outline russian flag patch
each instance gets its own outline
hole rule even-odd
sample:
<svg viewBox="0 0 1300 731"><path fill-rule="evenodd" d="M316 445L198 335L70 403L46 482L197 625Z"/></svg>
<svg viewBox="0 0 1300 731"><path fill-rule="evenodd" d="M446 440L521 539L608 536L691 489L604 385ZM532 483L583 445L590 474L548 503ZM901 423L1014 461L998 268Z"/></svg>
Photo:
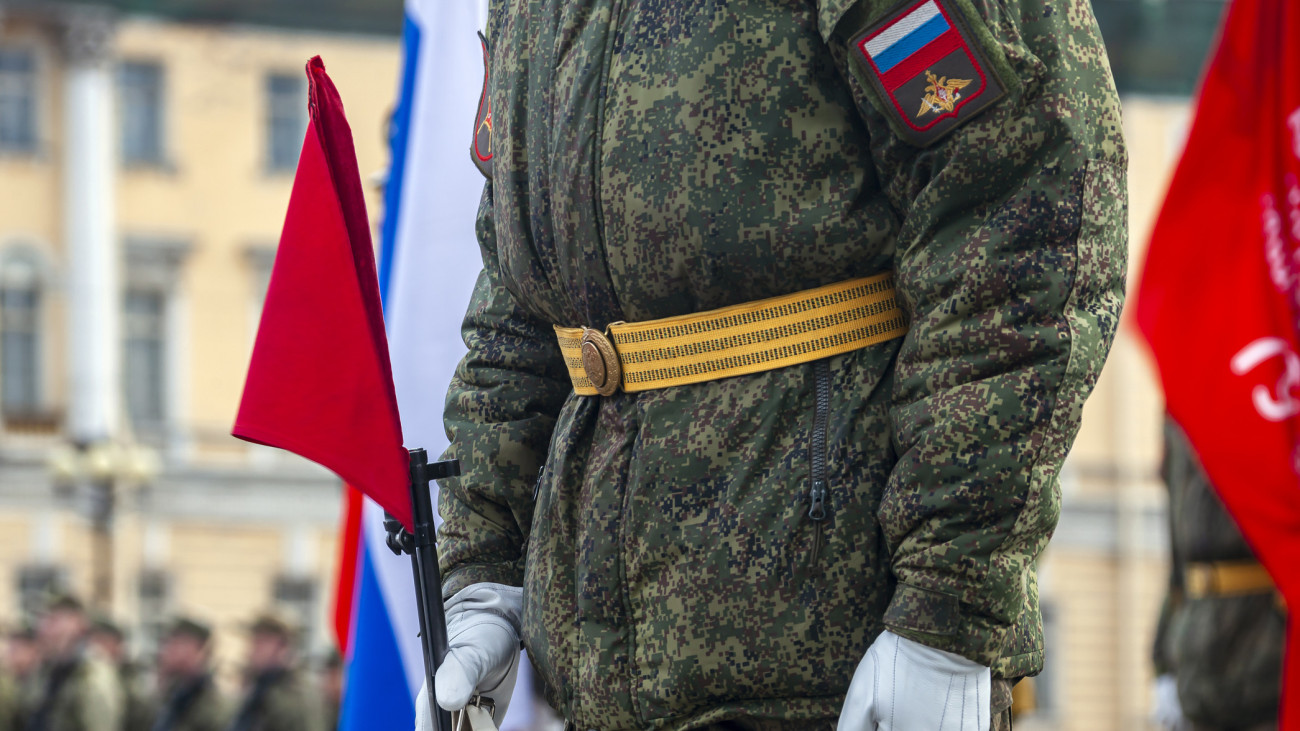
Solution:
<svg viewBox="0 0 1300 731"><path fill-rule="evenodd" d="M866 76L881 96L885 112L902 124L896 128L914 145L925 147L1005 95L1006 89L971 36L963 21L946 0L917 0L906 4L853 38L849 44L867 72Z"/></svg>

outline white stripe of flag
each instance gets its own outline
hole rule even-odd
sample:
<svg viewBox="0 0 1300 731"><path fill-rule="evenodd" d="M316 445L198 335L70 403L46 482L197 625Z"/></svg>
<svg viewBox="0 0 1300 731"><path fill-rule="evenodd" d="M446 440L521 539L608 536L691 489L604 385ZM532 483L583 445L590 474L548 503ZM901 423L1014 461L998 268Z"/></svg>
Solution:
<svg viewBox="0 0 1300 731"><path fill-rule="evenodd" d="M865 49L873 59L941 12L934 0L930 0L898 20L893 24L866 44Z"/></svg>

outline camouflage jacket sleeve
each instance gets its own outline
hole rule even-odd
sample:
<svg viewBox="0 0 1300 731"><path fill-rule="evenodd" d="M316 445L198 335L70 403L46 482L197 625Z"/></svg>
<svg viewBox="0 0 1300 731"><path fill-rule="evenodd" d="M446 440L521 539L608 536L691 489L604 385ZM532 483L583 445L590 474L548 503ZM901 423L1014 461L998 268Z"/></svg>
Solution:
<svg viewBox="0 0 1300 731"><path fill-rule="evenodd" d="M1095 383L1115 333L1122 304L1126 255L1125 157L1117 98L1100 35L1086 0L1050 0L1040 3L942 0L946 10L962 14L987 56L986 69L1002 76L1008 94L925 148L913 146L898 133L898 112L881 103L865 68L846 39L884 18L895 4L887 0L863 0L840 19L829 39L870 134L878 177L901 222L895 260L898 288L912 321L896 364L891 418L898 457L879 511L898 585L885 617L886 626L900 635L994 666L1018 651L1009 637L1025 611L1036 612L1033 566L1059 516L1059 469L1079 427L1082 404Z"/></svg>
<svg viewBox="0 0 1300 731"><path fill-rule="evenodd" d="M532 515L533 492L559 409L572 389L551 325L524 311L503 282L498 268L489 183L479 212L478 237L485 267L478 277L461 330L468 349L451 382L444 409L444 421L451 444L443 458L461 460L462 476L441 482L439 509L444 522L439 541L444 596L449 597L469 584L486 581L520 587L523 579L523 550Z"/></svg>

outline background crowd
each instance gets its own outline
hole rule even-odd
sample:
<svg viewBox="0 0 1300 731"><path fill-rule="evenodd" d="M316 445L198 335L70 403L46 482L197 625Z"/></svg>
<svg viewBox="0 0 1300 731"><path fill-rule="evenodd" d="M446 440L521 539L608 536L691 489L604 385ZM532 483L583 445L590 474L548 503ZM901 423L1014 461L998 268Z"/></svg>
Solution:
<svg viewBox="0 0 1300 731"><path fill-rule="evenodd" d="M290 620L269 611L247 623L247 651L237 676L242 680L238 693L228 693L215 677L213 632L209 626L191 617L177 616L167 625L155 656L134 658L128 652L127 638L121 627L108 618L91 614L73 595L52 595L34 623L18 625L5 631L3 661L0 665L0 731L322 731L336 727L342 683L342 666L336 653L310 661L298 656L298 633Z"/></svg>

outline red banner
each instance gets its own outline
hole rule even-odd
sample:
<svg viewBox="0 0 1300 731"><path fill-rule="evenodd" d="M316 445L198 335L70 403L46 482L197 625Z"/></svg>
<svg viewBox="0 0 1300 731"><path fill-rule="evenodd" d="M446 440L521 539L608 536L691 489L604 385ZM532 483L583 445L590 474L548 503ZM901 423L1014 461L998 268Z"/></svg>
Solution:
<svg viewBox="0 0 1300 731"><path fill-rule="evenodd" d="M1233 0L1227 15L1219 44L1207 68L1188 141L1152 236L1136 305L1138 325L1153 351L1171 415L1186 431L1223 500L1291 607L1300 607L1300 387L1300 4L1296 0ZM1291 613L1282 710L1284 729L1300 729L1300 625Z"/></svg>
<svg viewBox="0 0 1300 731"><path fill-rule="evenodd" d="M311 119L304 143L239 410L232 433L239 438L286 449L326 466L411 528L412 520L408 468L392 377L372 246L352 139L339 97L318 56L308 64Z"/></svg>

